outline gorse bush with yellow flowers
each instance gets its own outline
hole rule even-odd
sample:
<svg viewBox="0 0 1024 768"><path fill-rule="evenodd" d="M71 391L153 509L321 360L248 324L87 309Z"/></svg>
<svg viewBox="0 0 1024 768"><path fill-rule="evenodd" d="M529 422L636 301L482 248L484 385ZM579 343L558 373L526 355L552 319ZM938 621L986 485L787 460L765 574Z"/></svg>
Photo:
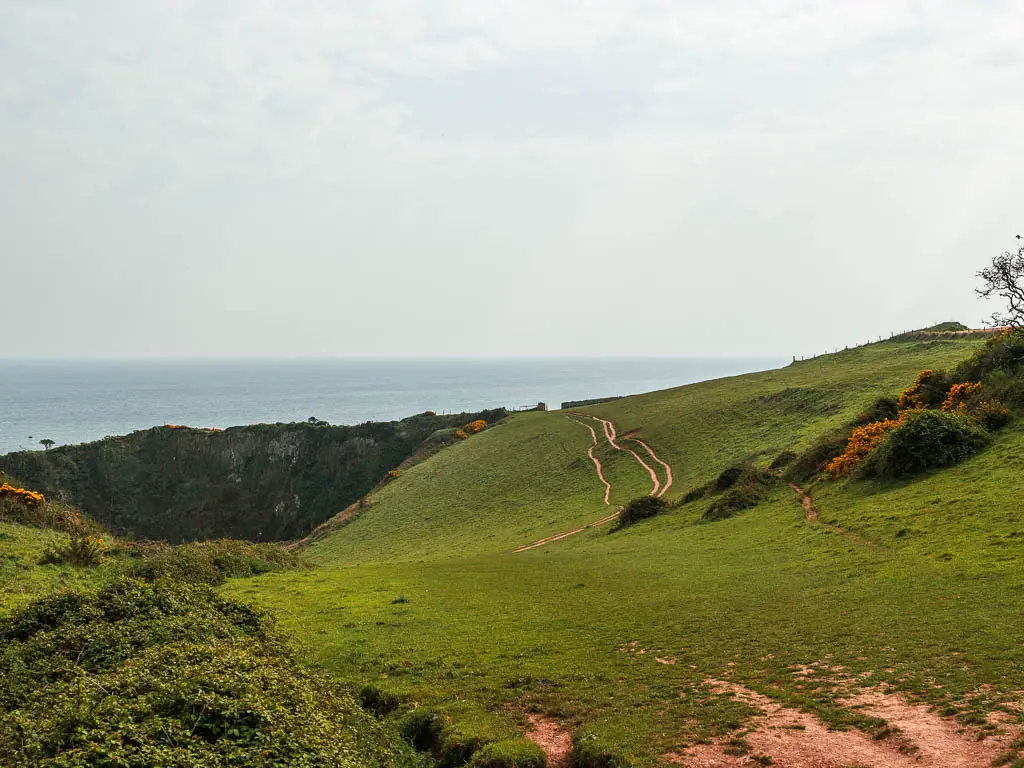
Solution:
<svg viewBox="0 0 1024 768"><path fill-rule="evenodd" d="M462 427L462 431L467 434L476 434L484 430L488 425L486 421L482 419L478 419L466 424Z"/></svg>
<svg viewBox="0 0 1024 768"><path fill-rule="evenodd" d="M849 436L844 452L833 459L827 464L825 469L833 479L848 475L884 440L888 433L901 424L905 417L901 415L899 419L887 419L856 427ZM907 410L904 414L911 413Z"/></svg>
<svg viewBox="0 0 1024 768"><path fill-rule="evenodd" d="M42 504L45 500L44 494L38 492L13 486L4 481L0 486L0 499L6 499L19 502L29 507L34 507Z"/></svg>
<svg viewBox="0 0 1024 768"><path fill-rule="evenodd" d="M897 417L887 417L852 428L841 453L826 464L825 469L833 479L849 475L855 471L864 476L896 478L955 463L981 449L989 440L990 432L1005 426L1013 415L999 395L1024 393L1024 333L1016 331L1003 333L989 340L982 349L951 372L924 369L897 399Z"/></svg>

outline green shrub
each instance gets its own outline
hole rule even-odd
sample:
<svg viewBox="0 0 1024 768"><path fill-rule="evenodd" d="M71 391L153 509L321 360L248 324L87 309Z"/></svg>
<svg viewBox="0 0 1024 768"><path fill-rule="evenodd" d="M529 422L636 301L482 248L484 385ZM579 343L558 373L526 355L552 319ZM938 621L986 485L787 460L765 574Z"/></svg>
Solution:
<svg viewBox="0 0 1024 768"><path fill-rule="evenodd" d="M419 708L407 713L399 723L398 730L401 736L418 751L422 752L434 750L439 746L445 723L441 715L429 709Z"/></svg>
<svg viewBox="0 0 1024 768"><path fill-rule="evenodd" d="M476 753L468 765L472 768L546 768L547 762L545 754L536 744L524 739L518 739L495 742L484 746Z"/></svg>
<svg viewBox="0 0 1024 768"><path fill-rule="evenodd" d="M297 555L289 552L274 544L260 544L228 539L219 539L173 546L158 543L150 544L123 544L122 549L136 558L124 567L125 575L152 581L165 577L196 583L220 585L228 578L247 577L297 567L300 561Z"/></svg>
<svg viewBox="0 0 1024 768"><path fill-rule="evenodd" d="M627 504L620 514L614 530L620 529L633 524L639 521L665 512L668 508L667 502L661 498L648 496L635 499Z"/></svg>
<svg viewBox="0 0 1024 768"><path fill-rule="evenodd" d="M1000 371L1015 377L1024 375L1024 329L1013 332L1000 334L987 341L982 347L969 358L958 365L953 372L954 381L981 381L987 383L989 376Z"/></svg>
<svg viewBox="0 0 1024 768"><path fill-rule="evenodd" d="M358 698L363 708L371 712L379 717L383 717L397 710L401 703L401 698L394 694L383 690L372 684L367 684L360 689Z"/></svg>
<svg viewBox="0 0 1024 768"><path fill-rule="evenodd" d="M739 512L757 505L765 496L778 479L774 473L748 465L739 468L739 474L728 491L711 503L702 516L703 520L710 522L726 519L735 515Z"/></svg>
<svg viewBox="0 0 1024 768"><path fill-rule="evenodd" d="M985 430L969 419L959 415L932 410L924 410L911 415L906 422L889 433L879 446L872 451L862 464L859 473L863 475L894 479L919 473L929 469L952 465L974 454L988 442L989 436Z"/></svg>
<svg viewBox="0 0 1024 768"><path fill-rule="evenodd" d="M890 397L881 397L859 414L848 426L851 430L856 427L863 426L884 420L897 418L899 411L897 400Z"/></svg>
<svg viewBox="0 0 1024 768"><path fill-rule="evenodd" d="M29 505L16 499L0 496L0 521L12 522L35 527L46 528L78 536L104 534L102 527L88 517L84 516L77 510L66 505L48 500L38 504ZM0 474L0 483L7 479L4 475Z"/></svg>
<svg viewBox="0 0 1024 768"><path fill-rule="evenodd" d="M67 544L47 548L40 559L40 564L65 564L88 567L101 564L108 552L109 548L102 537L88 536L72 536Z"/></svg>
<svg viewBox="0 0 1024 768"><path fill-rule="evenodd" d="M692 489L682 496L678 503L682 505L688 504L703 498L709 493L709 485L705 485Z"/></svg>
<svg viewBox="0 0 1024 768"><path fill-rule="evenodd" d="M62 591L30 604L0 622L0 762L13 768L32 766L177 766L184 768L231 765L246 768L301 765L340 768L381 768L402 764L402 751L338 684L295 664L273 632L268 615L258 609L220 597L209 587L165 580L152 584L124 578L95 593Z"/></svg>
<svg viewBox="0 0 1024 768"><path fill-rule="evenodd" d="M769 469L774 470L779 470L789 465L797 458L797 454L792 451L786 450L776 456L769 465Z"/></svg>
<svg viewBox="0 0 1024 768"><path fill-rule="evenodd" d="M722 472L714 482L713 490L719 492L727 490L733 487L743 474L745 466L739 465L729 467Z"/></svg>

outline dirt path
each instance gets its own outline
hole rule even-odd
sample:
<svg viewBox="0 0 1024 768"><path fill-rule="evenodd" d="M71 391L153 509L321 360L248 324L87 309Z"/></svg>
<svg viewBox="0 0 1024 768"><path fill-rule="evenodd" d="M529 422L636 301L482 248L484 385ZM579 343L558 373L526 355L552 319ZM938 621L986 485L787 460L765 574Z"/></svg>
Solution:
<svg viewBox="0 0 1024 768"><path fill-rule="evenodd" d="M528 739L539 746L544 752L547 758L547 768L569 768L571 763L572 740L570 734L561 728L560 724L553 720L546 719L538 715L531 715L529 719L532 729L525 734Z"/></svg>
<svg viewBox="0 0 1024 768"><path fill-rule="evenodd" d="M618 438L614 424L610 421L591 416L585 417L601 423L605 437L612 448L618 451L630 453L648 473L653 483L653 488L648 495L661 497L673 483L671 466L659 458L650 446L636 438ZM514 550L515 553L527 551L568 537L607 523L617 518L623 507L617 506L616 511L598 520L575 529L547 537L522 546ZM605 488L603 504L611 506L610 497L612 486L605 476L601 462L593 453L598 443L597 431L579 418L566 414L566 418L588 429L591 435L592 442L588 449L588 456L593 463L598 477ZM656 471L640 457L637 452L616 442L617 439L628 439L642 446L650 455L652 459L664 467L667 476L663 485L658 478Z"/></svg>
<svg viewBox="0 0 1024 768"><path fill-rule="evenodd" d="M601 462L596 457L593 452L598 443L596 432L591 426L575 419L570 420L584 427L590 431L592 438L592 444L588 449L588 456L594 464L599 478L605 487L604 504L610 504L610 499L611 485L604 476Z"/></svg>
<svg viewBox="0 0 1024 768"><path fill-rule="evenodd" d="M576 529L545 538L520 547L514 550L515 553L523 552L532 549L557 541L582 532L591 528L603 525L617 518L621 510L620 506L616 511L597 521L585 525Z"/></svg>
<svg viewBox="0 0 1024 768"><path fill-rule="evenodd" d="M789 485L799 497L800 503L804 510L807 521L812 524L821 526L845 537L849 540L860 545L878 550L883 549L883 545L879 542L861 534L846 529L832 523L821 521L818 510L809 494L797 484L790 482Z"/></svg>
<svg viewBox="0 0 1024 768"><path fill-rule="evenodd" d="M800 497L801 504L805 512L806 518L810 523L820 523L819 514L810 496L801 487L790 481L789 485Z"/></svg>
<svg viewBox="0 0 1024 768"><path fill-rule="evenodd" d="M671 486L673 482L673 478L671 466L660 458L656 454L647 443L637 438L630 438L645 449L650 455L653 460L659 463L664 467L666 474L666 480L657 495L659 497L663 496Z"/></svg>
<svg viewBox="0 0 1024 768"><path fill-rule="evenodd" d="M600 422L603 426L604 432L607 439L612 448L619 451L624 451L630 453L636 460L648 473L653 483L653 487L649 494L651 496L657 496L661 485L655 470L642 459L638 453L630 448L620 446L616 441L617 434L614 425L611 421L606 420L593 416L589 416L592 420Z"/></svg>
<svg viewBox="0 0 1024 768"><path fill-rule="evenodd" d="M782 768L977 768L990 765L1007 750L1015 734L1006 732L979 740L977 731L966 731L954 718L943 718L923 705L909 703L897 695L876 689L842 702L848 706L855 706L864 714L885 719L891 734L876 738L859 731L831 731L813 715L785 707L769 697L733 683L709 679L708 684L715 693L729 695L762 711L751 723L752 730L740 739L724 740L720 743L695 746L680 753L663 756L668 762L693 768L732 768L742 766L770 765Z"/></svg>

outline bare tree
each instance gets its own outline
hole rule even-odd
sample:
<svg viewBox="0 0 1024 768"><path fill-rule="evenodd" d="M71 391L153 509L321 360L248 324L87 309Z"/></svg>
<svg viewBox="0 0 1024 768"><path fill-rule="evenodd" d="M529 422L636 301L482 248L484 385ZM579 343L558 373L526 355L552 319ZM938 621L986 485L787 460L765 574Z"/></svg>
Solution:
<svg viewBox="0 0 1024 768"><path fill-rule="evenodd" d="M1007 301L1007 309L1005 313L997 312L986 322L989 326L1020 328L1024 327L1024 245L1020 245L1015 253L1007 251L993 258L990 266L976 273L984 282L983 287L975 290L980 297L987 298L997 296ZM1021 234L1016 239L1021 240Z"/></svg>

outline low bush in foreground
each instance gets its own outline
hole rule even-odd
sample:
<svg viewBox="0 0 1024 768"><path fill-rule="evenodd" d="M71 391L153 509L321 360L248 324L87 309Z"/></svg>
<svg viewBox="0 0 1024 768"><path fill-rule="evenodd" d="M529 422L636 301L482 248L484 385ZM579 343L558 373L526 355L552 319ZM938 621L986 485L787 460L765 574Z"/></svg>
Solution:
<svg viewBox="0 0 1024 768"><path fill-rule="evenodd" d="M125 544L121 547L137 558L125 567L125 575L150 581L166 577L196 583L219 585L229 578L246 577L298 567L299 556L273 544L258 544L229 538L173 546L161 543L137 544Z"/></svg>
<svg viewBox="0 0 1024 768"><path fill-rule="evenodd" d="M491 743L485 746L476 753L468 765L472 768L546 768L547 762L545 753L535 744L525 739L518 739Z"/></svg>
<svg viewBox="0 0 1024 768"><path fill-rule="evenodd" d="M33 603L0 622L0 764L7 766L172 766L203 768L214 766L319 766L337 768L381 768L403 764L402 752L387 739L381 727L336 684L294 663L275 636L268 616L260 610L217 596L210 588L165 580L152 585L126 578L96 593L64 591Z"/></svg>

